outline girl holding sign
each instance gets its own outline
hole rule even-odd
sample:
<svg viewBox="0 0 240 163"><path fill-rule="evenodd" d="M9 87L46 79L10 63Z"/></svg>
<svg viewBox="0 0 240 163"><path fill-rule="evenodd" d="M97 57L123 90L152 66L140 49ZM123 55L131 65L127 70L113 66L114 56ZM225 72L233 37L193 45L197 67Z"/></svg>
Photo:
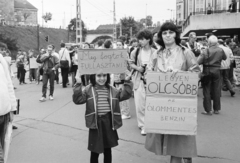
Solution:
<svg viewBox="0 0 240 163"><path fill-rule="evenodd" d="M111 148L112 148L118 145L118 139L117 129L121 127L122 125L121 113L119 103L130 98L132 94L132 85L129 81L130 77L126 77L124 84L124 89L118 90L110 85L110 74L99 72L90 76L90 81L91 83L82 90L82 87L80 75L76 77L77 83L74 88L73 101L76 104L82 104L86 103L86 116L85 114L86 125L89 129L89 135L88 148L91 152L90 163L98 163L99 154L104 153L104 163L111 163L112 159Z"/></svg>
<svg viewBox="0 0 240 163"><path fill-rule="evenodd" d="M178 30L177 26L172 23L168 22L162 25L160 30L158 33L158 44L162 47L157 51L155 52L148 67L153 71L162 72L173 72L173 75L179 72L183 71L200 72L200 69L197 63L194 55L191 51L180 46L180 33ZM159 155L171 155L171 163L182 163L182 159L186 163L192 163L192 157L197 157L196 140L196 136L174 135L156 134L152 133L148 133L146 139L145 145L146 149Z"/></svg>

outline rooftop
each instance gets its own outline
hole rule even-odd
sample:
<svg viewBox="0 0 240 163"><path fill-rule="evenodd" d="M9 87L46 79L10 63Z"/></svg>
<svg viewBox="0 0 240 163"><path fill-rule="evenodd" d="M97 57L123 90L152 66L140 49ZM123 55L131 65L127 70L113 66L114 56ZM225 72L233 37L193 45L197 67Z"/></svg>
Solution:
<svg viewBox="0 0 240 163"><path fill-rule="evenodd" d="M104 25L99 25L96 30L107 30L111 29L112 31L113 27L113 24L108 24Z"/></svg>
<svg viewBox="0 0 240 163"><path fill-rule="evenodd" d="M101 30L98 29L96 30L88 30L88 32L86 33L91 34L112 34L113 33L113 29L99 29Z"/></svg>
<svg viewBox="0 0 240 163"><path fill-rule="evenodd" d="M14 8L20 8L34 10L38 10L38 9L26 0L14 0Z"/></svg>

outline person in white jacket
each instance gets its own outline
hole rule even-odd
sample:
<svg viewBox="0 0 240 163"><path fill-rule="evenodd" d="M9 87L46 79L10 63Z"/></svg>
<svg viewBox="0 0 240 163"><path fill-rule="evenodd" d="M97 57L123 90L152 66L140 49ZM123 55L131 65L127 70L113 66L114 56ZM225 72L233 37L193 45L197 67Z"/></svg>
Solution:
<svg viewBox="0 0 240 163"><path fill-rule="evenodd" d="M4 150L4 143L6 131L8 124L13 121L13 110L14 112L17 108L17 104L13 86L9 71L8 65L6 61L3 57L0 50L0 91L1 89L0 94L0 162L4 162L3 153L4 153L3 148Z"/></svg>

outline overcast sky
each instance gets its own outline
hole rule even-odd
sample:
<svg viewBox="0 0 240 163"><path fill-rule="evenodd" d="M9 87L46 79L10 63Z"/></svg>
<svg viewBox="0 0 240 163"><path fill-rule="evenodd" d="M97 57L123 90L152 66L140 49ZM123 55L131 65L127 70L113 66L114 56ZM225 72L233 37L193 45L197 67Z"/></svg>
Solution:
<svg viewBox="0 0 240 163"><path fill-rule="evenodd" d="M135 20L139 20L147 15L151 15L153 18L153 22L156 23L158 21L162 22L164 20L171 19L171 10L175 10L172 13L175 18L176 0L115 0L116 6L116 16L118 23L121 17L128 16L134 16ZM43 13L50 12L53 14L53 20L46 24L51 27L59 27L64 25L62 24L69 25L70 19L76 17L76 0L27 0L31 3L39 10L38 15L39 24L42 25L42 19L41 17L43 8ZM86 25L90 29L95 29L98 25L103 24L113 24L113 0L81 0L82 18ZM65 21L63 20L65 16Z"/></svg>

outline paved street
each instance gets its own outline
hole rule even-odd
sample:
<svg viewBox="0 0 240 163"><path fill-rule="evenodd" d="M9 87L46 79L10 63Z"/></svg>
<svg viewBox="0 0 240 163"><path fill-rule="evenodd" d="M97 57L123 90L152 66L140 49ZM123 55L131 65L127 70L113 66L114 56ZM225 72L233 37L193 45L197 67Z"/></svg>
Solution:
<svg viewBox="0 0 240 163"><path fill-rule="evenodd" d="M54 101L47 101L43 103L38 102L41 96L41 85L32 84L18 85L18 82L15 78L16 93L17 97L21 99L20 114L15 117L14 124L19 128L13 132L13 138L10 150L8 163L89 163L90 152L87 150L88 130L85 126L84 115L85 109L85 105L75 105L72 101L72 88L63 89L60 84L55 86ZM199 91L198 114L198 133L197 137L198 157L194 159L193 163L240 163L240 157L239 153L240 149L240 112L239 110L240 92L238 88L236 95L233 99L228 92L222 92L222 110L220 115L205 116L200 113L203 111L202 102L202 90ZM128 120L124 120L122 129L117 130L120 138L119 145L113 149L113 163L169 163L169 157L158 156L145 150L144 145L145 137L141 136L137 124L133 99L131 99L131 112L132 118Z"/></svg>

